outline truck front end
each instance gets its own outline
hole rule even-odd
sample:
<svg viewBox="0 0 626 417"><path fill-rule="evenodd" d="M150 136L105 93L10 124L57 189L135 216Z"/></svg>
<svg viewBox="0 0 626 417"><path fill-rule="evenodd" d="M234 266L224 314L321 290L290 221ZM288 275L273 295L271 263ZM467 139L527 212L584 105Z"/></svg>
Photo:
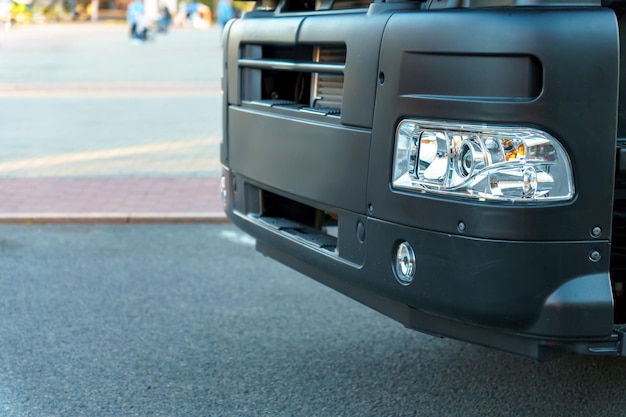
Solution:
<svg viewBox="0 0 626 417"><path fill-rule="evenodd" d="M622 4L610 5L595 1L474 0L374 2L355 0L282 0L278 3L259 1L253 11L230 23L224 31L224 131L221 153L225 212L233 223L256 238L259 251L417 330L484 345L543 360L567 350L585 354L623 356L621 324L626 323L623 288L626 272L626 183L621 172L626 169L621 137L626 137L626 121L621 125L620 74Z"/></svg>

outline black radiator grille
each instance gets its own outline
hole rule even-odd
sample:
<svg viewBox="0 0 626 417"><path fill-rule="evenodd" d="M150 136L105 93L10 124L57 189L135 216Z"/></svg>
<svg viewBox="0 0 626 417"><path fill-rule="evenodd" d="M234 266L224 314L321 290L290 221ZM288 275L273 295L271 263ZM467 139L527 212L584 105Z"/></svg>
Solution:
<svg viewBox="0 0 626 417"><path fill-rule="evenodd" d="M277 0L257 0L257 4L261 3L261 10L275 10L280 5L280 10L282 13L297 12L312 12L329 10L360 9L369 7L371 0L284 0L280 2Z"/></svg>
<svg viewBox="0 0 626 417"><path fill-rule="evenodd" d="M340 116L343 101L344 83L344 71L346 59L346 45L321 46L305 45L283 46L242 44L242 56L238 62L242 77L241 99L245 102L250 102L270 107L279 107L327 116Z"/></svg>

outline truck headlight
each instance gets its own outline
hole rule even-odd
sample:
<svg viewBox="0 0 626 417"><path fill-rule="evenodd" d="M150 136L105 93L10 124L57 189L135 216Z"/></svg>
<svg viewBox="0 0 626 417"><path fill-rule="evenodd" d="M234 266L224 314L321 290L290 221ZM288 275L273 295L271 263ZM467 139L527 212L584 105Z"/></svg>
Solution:
<svg viewBox="0 0 626 417"><path fill-rule="evenodd" d="M392 186L397 189L429 193L436 193L483 200L521 203L570 200L574 195L574 185L570 158L560 143L553 137L545 132L533 128L494 126L406 119L400 122L396 132Z"/></svg>

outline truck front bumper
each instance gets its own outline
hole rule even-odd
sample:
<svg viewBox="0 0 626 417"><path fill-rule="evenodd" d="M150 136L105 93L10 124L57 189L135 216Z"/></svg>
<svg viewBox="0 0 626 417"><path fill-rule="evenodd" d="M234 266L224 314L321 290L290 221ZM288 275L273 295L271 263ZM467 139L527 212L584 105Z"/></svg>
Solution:
<svg viewBox="0 0 626 417"><path fill-rule="evenodd" d="M512 352L539 360L549 359L560 349L595 355L619 355L624 354L620 334L613 329L613 301L608 270L610 246L607 242L590 241L568 242L543 242L488 240L435 232L397 224L369 216L338 210L338 231L332 235L284 217L263 215L263 195L275 192L225 169L226 212L232 222L256 238L259 251L416 330L439 336L449 337ZM416 276L410 285L402 285L394 273L397 247L400 242L408 242L414 249L416 256Z"/></svg>

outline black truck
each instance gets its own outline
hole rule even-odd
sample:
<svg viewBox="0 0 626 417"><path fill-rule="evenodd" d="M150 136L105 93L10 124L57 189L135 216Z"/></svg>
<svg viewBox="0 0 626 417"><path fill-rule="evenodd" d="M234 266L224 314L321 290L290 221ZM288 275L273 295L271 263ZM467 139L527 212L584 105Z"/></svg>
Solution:
<svg viewBox="0 0 626 417"><path fill-rule="evenodd" d="M224 32L222 194L226 214L233 223L257 239L257 250L416 330L475 343L546 361L566 351L589 355L626 356L626 112L626 22L624 1L566 0L257 0L253 10L226 25Z"/></svg>

